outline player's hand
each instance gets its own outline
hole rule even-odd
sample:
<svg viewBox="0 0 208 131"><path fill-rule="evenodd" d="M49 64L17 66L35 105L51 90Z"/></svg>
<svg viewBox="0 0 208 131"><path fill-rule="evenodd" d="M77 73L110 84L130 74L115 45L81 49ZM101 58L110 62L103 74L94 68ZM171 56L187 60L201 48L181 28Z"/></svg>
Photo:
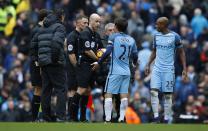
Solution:
<svg viewBox="0 0 208 131"><path fill-rule="evenodd" d="M150 71L150 66L146 66L145 69L145 75L149 75Z"/></svg>
<svg viewBox="0 0 208 131"><path fill-rule="evenodd" d="M92 69L94 71L98 69L99 67L99 66L98 62L95 62L90 65L93 66Z"/></svg>
<svg viewBox="0 0 208 131"><path fill-rule="evenodd" d="M132 61L132 67L135 69L137 66L137 64L134 64Z"/></svg>
<svg viewBox="0 0 208 131"><path fill-rule="evenodd" d="M188 76L186 70L183 70L182 73L182 78L183 80L187 80L188 78Z"/></svg>

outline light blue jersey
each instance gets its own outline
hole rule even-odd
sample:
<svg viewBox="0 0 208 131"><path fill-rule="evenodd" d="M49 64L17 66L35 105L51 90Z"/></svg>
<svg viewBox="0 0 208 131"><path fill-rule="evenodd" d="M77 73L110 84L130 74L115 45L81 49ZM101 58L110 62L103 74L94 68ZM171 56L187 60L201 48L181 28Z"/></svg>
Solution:
<svg viewBox="0 0 208 131"><path fill-rule="evenodd" d="M130 75L129 60L131 55L136 54L137 54L137 49L135 41L132 37L123 33L115 33L109 37L109 39L108 43L111 43L113 45L113 49L111 55L111 65L109 70L109 74L120 75Z"/></svg>
<svg viewBox="0 0 208 131"><path fill-rule="evenodd" d="M180 37L177 33L173 32L170 32L166 34L158 33L156 33L154 37L153 48L156 48L156 57L155 62L152 73L151 78L151 89L156 89L162 92L173 92L173 91L175 84L175 76L174 69L175 53L177 48L181 48L182 46L180 42Z"/></svg>
<svg viewBox="0 0 208 131"><path fill-rule="evenodd" d="M172 31L166 34L163 34L159 32L154 35L153 46L153 48L156 48L156 56L155 63L153 69L153 70L161 72L174 72L175 69L174 68L175 53L177 48L181 48L183 46L180 43L181 40L179 35L176 33Z"/></svg>

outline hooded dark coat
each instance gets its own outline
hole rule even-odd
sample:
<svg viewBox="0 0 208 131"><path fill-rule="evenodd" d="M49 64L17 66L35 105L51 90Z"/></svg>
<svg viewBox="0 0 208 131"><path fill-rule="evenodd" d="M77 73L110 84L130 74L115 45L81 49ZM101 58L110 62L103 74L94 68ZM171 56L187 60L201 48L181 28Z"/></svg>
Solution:
<svg viewBox="0 0 208 131"><path fill-rule="evenodd" d="M38 61L40 66L44 66L49 64L54 65L65 65L64 47L64 43L66 35L66 31L64 26L61 22L57 17L57 16L53 14L49 14L45 19L43 23L44 27L40 28L40 29L37 35L38 45Z"/></svg>

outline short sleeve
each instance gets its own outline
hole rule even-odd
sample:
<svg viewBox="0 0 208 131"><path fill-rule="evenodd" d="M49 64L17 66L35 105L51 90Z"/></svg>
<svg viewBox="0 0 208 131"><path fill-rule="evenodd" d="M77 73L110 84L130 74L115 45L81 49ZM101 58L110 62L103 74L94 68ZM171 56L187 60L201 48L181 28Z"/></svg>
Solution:
<svg viewBox="0 0 208 131"><path fill-rule="evenodd" d="M74 48L76 40L75 39L73 36L74 35L69 34L69 36L67 38L67 50L68 54L72 54L75 53Z"/></svg>
<svg viewBox="0 0 208 131"><path fill-rule="evenodd" d="M153 39L152 45L153 49L156 48L156 34L155 36L154 34Z"/></svg>
<svg viewBox="0 0 208 131"><path fill-rule="evenodd" d="M176 48L182 48L183 46L181 42L181 38L177 33L175 36L175 42Z"/></svg>
<svg viewBox="0 0 208 131"><path fill-rule="evenodd" d="M83 43L84 50L90 50L91 48L91 43L90 42L91 40L89 32L85 31L80 34L81 40L82 45Z"/></svg>

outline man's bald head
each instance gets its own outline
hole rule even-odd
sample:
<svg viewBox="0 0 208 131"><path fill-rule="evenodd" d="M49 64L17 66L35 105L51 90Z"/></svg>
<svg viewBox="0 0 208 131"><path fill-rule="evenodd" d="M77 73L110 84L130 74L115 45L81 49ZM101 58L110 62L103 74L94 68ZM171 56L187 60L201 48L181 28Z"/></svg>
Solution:
<svg viewBox="0 0 208 131"><path fill-rule="evenodd" d="M101 18L98 14L94 13L90 15L89 22L89 26L93 31L97 31L98 27L99 28L101 20Z"/></svg>
<svg viewBox="0 0 208 131"><path fill-rule="evenodd" d="M157 23L158 22L166 26L167 27L168 27L169 21L167 17L161 17L157 19Z"/></svg>
<svg viewBox="0 0 208 131"><path fill-rule="evenodd" d="M89 20L92 21L96 19L100 19L100 16L98 14L94 13L92 15L91 13Z"/></svg>
<svg viewBox="0 0 208 131"><path fill-rule="evenodd" d="M162 32L168 28L169 21L167 17L161 17L157 19L156 23L156 27L159 32Z"/></svg>

